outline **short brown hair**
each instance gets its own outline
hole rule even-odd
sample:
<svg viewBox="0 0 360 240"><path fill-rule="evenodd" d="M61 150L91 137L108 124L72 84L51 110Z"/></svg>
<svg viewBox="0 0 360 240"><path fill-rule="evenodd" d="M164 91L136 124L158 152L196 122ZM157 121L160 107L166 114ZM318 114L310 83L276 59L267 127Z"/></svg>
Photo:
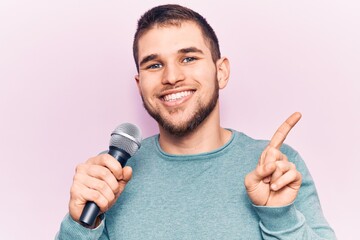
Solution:
<svg viewBox="0 0 360 240"><path fill-rule="evenodd" d="M138 42L141 36L146 32L156 25L164 26L169 25L179 25L185 21L192 21L196 23L200 28L202 32L204 37L207 41L209 43L213 61L216 62L221 56L218 40L216 35L213 29L208 23L205 18L198 13L188 8L179 5L171 4L166 5L161 5L153 8L147 11L138 21L137 29L134 37L133 46L133 54L137 70L139 73L138 54Z"/></svg>

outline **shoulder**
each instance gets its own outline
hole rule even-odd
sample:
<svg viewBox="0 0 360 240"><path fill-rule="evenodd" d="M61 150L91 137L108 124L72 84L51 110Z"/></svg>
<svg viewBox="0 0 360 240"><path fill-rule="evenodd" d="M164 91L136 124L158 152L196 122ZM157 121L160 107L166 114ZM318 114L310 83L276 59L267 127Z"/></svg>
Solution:
<svg viewBox="0 0 360 240"><path fill-rule="evenodd" d="M253 138L245 134L245 133L230 129L234 134L234 144L235 148L242 148L240 149L245 150L248 152L254 152L258 154L262 152L267 146L269 144L269 140ZM287 156L290 161L297 162L302 162L302 160L298 152L291 146L287 144L283 144L281 148L280 149L281 152Z"/></svg>
<svg viewBox="0 0 360 240"><path fill-rule="evenodd" d="M156 142L158 139L159 135L157 134L155 135L154 135L147 137L141 141L141 147L148 147L148 146L156 144Z"/></svg>
<svg viewBox="0 0 360 240"><path fill-rule="evenodd" d="M157 144L158 139L158 135L155 135L145 138L141 141L141 145L139 149L134 156L135 157L140 156L144 157L143 156L148 154L151 152L156 152L158 147Z"/></svg>
<svg viewBox="0 0 360 240"><path fill-rule="evenodd" d="M246 149L256 151L261 150L261 151L268 145L269 141L261 139L257 139L253 138L246 134L245 133L230 129L233 132L234 136L234 142L236 146Z"/></svg>

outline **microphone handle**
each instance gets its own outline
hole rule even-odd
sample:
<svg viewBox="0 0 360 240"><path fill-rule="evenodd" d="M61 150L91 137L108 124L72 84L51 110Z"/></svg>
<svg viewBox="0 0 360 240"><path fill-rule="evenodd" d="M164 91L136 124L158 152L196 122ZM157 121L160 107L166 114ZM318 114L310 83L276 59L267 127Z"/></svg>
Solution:
<svg viewBox="0 0 360 240"><path fill-rule="evenodd" d="M99 215L100 209L95 202L92 201L88 201L85 206L79 219L80 223L87 227L89 227L93 226L96 218ZM109 154L119 161L119 162L123 168L126 164L127 160L131 157L128 153L121 149L110 145L108 153Z"/></svg>

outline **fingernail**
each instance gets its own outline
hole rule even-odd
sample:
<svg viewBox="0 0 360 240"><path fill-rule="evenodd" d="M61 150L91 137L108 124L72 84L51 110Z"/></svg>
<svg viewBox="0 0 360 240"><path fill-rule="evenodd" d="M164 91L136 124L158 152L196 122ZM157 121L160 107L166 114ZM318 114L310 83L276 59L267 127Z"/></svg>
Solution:
<svg viewBox="0 0 360 240"><path fill-rule="evenodd" d="M277 189L277 185L275 184L271 184L271 189L276 191Z"/></svg>
<svg viewBox="0 0 360 240"><path fill-rule="evenodd" d="M269 183L271 180L271 178L269 177L267 177L263 179L264 184L265 183Z"/></svg>

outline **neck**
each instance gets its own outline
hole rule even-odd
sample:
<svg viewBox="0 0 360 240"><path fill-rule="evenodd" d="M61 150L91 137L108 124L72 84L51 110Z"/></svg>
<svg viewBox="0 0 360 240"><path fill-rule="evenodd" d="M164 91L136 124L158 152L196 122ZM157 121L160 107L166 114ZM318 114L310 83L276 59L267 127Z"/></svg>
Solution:
<svg viewBox="0 0 360 240"><path fill-rule="evenodd" d="M230 140L231 136L231 132L225 129L220 126L219 108L217 103L217 105L210 115L193 131L190 133L181 137L172 135L160 127L160 134L159 143L163 151L164 151L170 154L197 154L211 151L221 147Z"/></svg>

